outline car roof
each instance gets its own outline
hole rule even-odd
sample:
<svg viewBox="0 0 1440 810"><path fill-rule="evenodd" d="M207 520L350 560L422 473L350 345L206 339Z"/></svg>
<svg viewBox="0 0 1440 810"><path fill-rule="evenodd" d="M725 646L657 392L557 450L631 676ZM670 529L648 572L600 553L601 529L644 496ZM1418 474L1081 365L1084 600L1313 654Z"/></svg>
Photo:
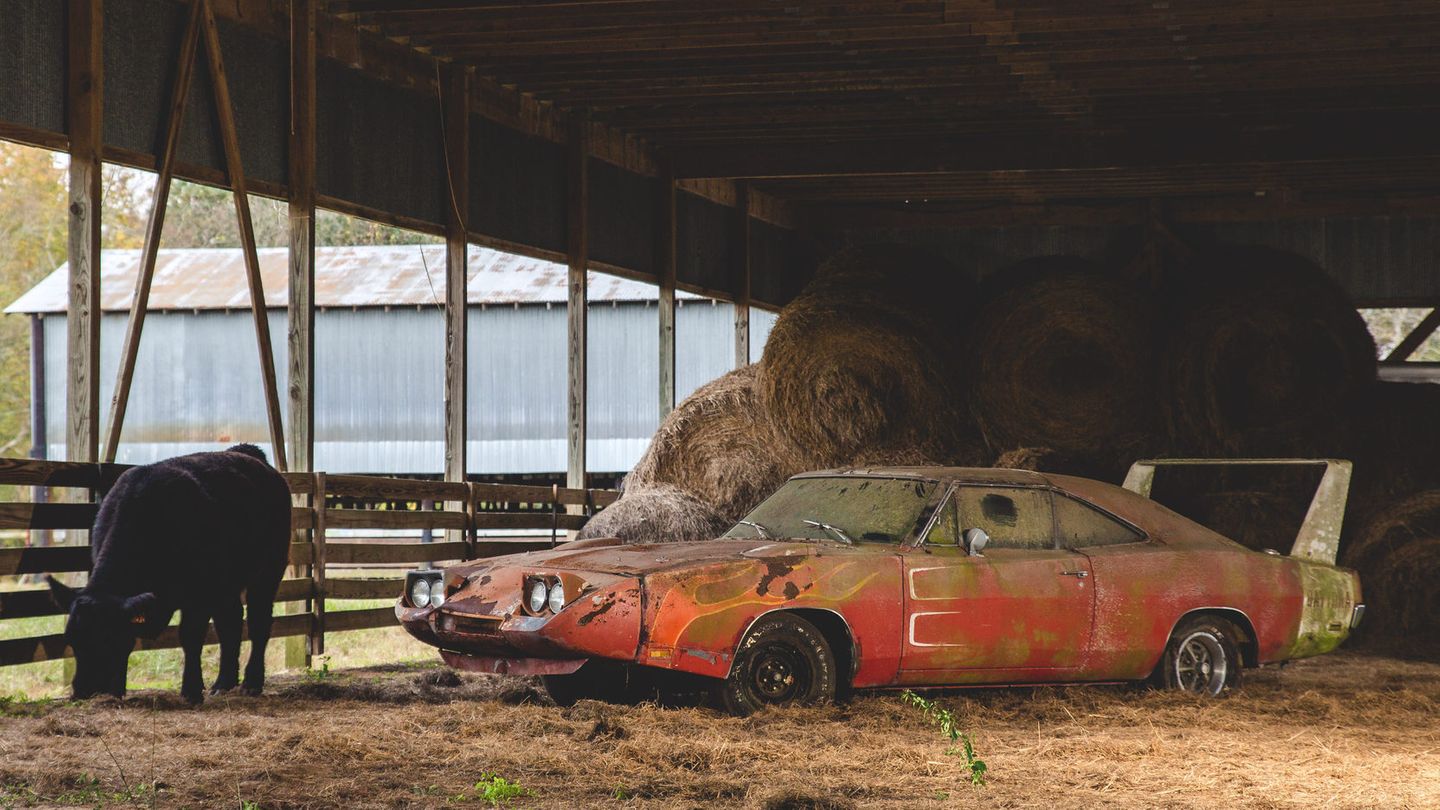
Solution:
<svg viewBox="0 0 1440 810"><path fill-rule="evenodd" d="M792 476L796 478L848 476L863 477L908 478L964 483L1017 485L1026 486L1044 486L1050 483L1047 477L1038 472L1000 468L949 467L936 466L878 466L874 467L845 468L813 471Z"/></svg>

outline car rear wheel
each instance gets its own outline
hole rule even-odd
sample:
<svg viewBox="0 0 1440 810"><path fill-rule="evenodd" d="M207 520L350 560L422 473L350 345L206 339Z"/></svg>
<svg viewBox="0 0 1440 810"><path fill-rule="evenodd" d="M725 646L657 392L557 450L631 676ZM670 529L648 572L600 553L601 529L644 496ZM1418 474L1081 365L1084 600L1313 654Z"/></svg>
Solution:
<svg viewBox="0 0 1440 810"><path fill-rule="evenodd" d="M823 634L809 621L788 612L763 616L749 631L738 647L729 675L720 682L716 690L718 701L723 709L738 716L747 715L767 706L802 705L834 701L838 689L835 656Z"/></svg>
<svg viewBox="0 0 1440 810"><path fill-rule="evenodd" d="M1237 643L1239 634L1232 624L1222 619L1208 616L1201 616L1183 622L1172 635L1161 663L1160 679L1165 687L1211 697L1219 696L1238 685L1243 664Z"/></svg>

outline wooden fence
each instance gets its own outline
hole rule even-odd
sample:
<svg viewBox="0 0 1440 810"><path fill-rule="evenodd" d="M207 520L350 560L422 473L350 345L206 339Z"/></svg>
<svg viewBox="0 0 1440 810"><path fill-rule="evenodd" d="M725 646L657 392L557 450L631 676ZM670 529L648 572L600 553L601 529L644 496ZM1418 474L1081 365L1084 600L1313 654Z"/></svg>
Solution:
<svg viewBox="0 0 1440 810"><path fill-rule="evenodd" d="M511 484L446 482L320 473L284 473L293 495L292 526L297 535L290 551L291 570L280 586L276 603L304 603L289 610L277 610L273 637L307 636L310 654L322 654L326 633L387 626L395 621L392 607L325 612L326 600L373 600L399 597L404 578L329 578L327 570L391 564L458 561L544 548L565 540L567 531L580 529L593 513L619 497L614 491ZM43 530L89 530L93 523L99 498L125 469L125 465L55 462L0 458L0 485L82 489L83 502L0 503L0 529ZM38 573L84 572L91 568L88 544L0 549L0 576ZM61 634L0 640L0 666L64 658L71 654ZM45 590L0 592L0 621L60 614ZM332 530L435 530L450 538L443 541L353 542L327 536ZM178 628L171 626L153 640L140 640L137 650L179 647ZM482 537L479 533L494 530L531 530L553 539ZM207 643L217 643L212 626Z"/></svg>

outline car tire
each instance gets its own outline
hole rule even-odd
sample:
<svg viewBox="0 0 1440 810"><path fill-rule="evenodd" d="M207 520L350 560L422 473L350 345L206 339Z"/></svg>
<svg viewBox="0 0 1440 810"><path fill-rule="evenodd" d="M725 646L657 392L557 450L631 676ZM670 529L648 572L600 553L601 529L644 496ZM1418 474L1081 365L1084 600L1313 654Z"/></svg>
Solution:
<svg viewBox="0 0 1440 810"><path fill-rule="evenodd" d="M1231 622L1211 616L1200 616L1181 622L1173 633L1160 663L1159 682L1166 688L1209 697L1219 697L1240 684L1243 662L1237 642L1240 638L1240 633Z"/></svg>
<svg viewBox="0 0 1440 810"><path fill-rule="evenodd" d="M754 624L737 648L730 672L715 688L716 698L721 708L734 715L745 716L768 706L805 705L832 702L837 694L837 677L835 656L823 634L809 621L791 613L775 613L763 617Z"/></svg>

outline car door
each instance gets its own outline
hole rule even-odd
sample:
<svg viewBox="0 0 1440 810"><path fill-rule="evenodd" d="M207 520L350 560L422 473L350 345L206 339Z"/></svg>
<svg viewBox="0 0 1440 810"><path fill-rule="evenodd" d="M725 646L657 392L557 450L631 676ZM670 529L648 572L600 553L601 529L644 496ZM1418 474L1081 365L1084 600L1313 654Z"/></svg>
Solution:
<svg viewBox="0 0 1440 810"><path fill-rule="evenodd" d="M1091 641L1094 605L1089 562L1086 556L1057 547L1050 491L1039 488L959 485L951 492L921 544L905 555L905 638L902 647L901 682L919 684L1065 680L1082 661ZM988 545L979 556L968 555L960 539L968 528L981 528L991 537Z"/></svg>

